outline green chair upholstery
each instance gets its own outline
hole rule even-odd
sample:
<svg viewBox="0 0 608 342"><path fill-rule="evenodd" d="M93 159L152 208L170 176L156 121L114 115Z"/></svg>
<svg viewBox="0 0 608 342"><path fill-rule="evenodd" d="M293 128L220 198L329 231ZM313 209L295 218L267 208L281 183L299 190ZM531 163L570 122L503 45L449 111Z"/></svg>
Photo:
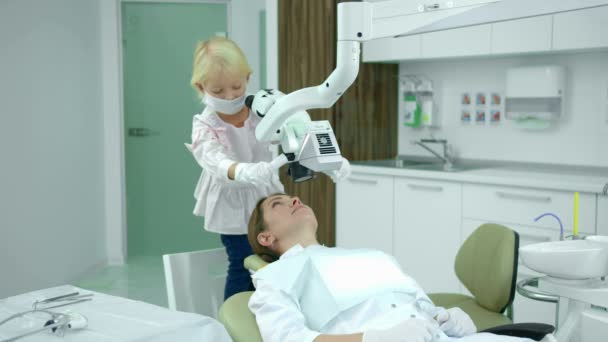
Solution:
<svg viewBox="0 0 608 342"><path fill-rule="evenodd" d="M263 342L255 318L255 317L248 307L248 303L253 291L237 293L229 298L221 305L218 316L219 321L223 324L234 342ZM245 258L244 263L245 268L253 272L257 271L267 265L268 263L259 256L254 254Z"/></svg>
<svg viewBox="0 0 608 342"><path fill-rule="evenodd" d="M475 230L462 245L456 257L455 266L455 271L458 278L473 296L445 293L430 294L429 296L436 305L448 308L458 307L469 314L480 331L493 327L512 323L511 319L503 314L512 303L514 298L517 273L519 238L516 232L506 227L496 224L484 224Z"/></svg>
<svg viewBox="0 0 608 342"><path fill-rule="evenodd" d="M255 317L248 307L248 303L253 291L239 293L232 296L225 301L220 308L218 316L219 321L223 324L234 342L263 342L256 322Z"/></svg>
<svg viewBox="0 0 608 342"><path fill-rule="evenodd" d="M248 256L244 261L244 267L249 270L254 272L257 271L262 268L268 264L268 262L264 261L261 257L255 254Z"/></svg>

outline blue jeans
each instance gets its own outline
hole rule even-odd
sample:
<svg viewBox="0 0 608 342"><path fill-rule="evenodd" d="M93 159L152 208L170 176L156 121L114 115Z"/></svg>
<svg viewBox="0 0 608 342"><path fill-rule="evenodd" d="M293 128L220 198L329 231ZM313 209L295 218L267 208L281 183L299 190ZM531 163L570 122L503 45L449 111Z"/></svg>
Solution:
<svg viewBox="0 0 608 342"><path fill-rule="evenodd" d="M226 283L225 285L224 300L237 293L247 291L253 291L254 289L249 271L245 268L243 263L245 258L253 254L253 252L246 235L227 235L221 234L221 239L222 243L225 247L228 257L229 264Z"/></svg>

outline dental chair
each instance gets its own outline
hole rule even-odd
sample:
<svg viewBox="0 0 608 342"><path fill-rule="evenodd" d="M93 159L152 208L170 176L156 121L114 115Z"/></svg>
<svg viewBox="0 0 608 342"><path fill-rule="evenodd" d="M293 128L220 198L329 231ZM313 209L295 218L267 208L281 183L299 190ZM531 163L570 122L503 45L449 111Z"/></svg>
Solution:
<svg viewBox="0 0 608 342"><path fill-rule="evenodd" d="M248 307L248 303L253 291L248 291L236 294L227 299L220 308L218 320L223 323L226 329L234 342L263 342L256 322L255 317ZM493 326L493 328L483 330L483 332L520 337L524 337L539 341L554 331L554 327L546 324L530 323L523 323L517 324L505 323L509 325ZM253 255L246 258L244 262L245 267L252 272L254 272L269 264L257 255ZM452 299L451 294L437 294L440 299L443 295L447 299ZM490 231L485 228L483 230L484 234ZM458 296L453 298L461 299ZM482 329L478 328L481 333Z"/></svg>
<svg viewBox="0 0 608 342"><path fill-rule="evenodd" d="M512 305L515 294L518 262L519 236L515 231L498 224L484 224L477 228L466 240L458 251L455 262L455 271L458 278L473 296L454 293L442 293L428 294L435 304L446 308L459 307L470 316L480 331L494 327L512 324Z"/></svg>
<svg viewBox="0 0 608 342"><path fill-rule="evenodd" d="M254 291L246 291L234 295L227 299L220 308L218 316L218 320L223 324L234 342L263 342L256 322L255 317L248 307L248 302ZM251 255L244 260L244 266L251 272L255 272L269 264L257 255Z"/></svg>

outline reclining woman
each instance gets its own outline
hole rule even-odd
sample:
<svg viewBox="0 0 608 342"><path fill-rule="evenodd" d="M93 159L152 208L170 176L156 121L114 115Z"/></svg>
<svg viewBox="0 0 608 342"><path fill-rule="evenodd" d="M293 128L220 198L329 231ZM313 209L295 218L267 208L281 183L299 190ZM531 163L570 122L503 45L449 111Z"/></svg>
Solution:
<svg viewBox="0 0 608 342"><path fill-rule="evenodd" d="M415 280L405 274L391 256L376 250L352 250L320 246L316 238L317 222L314 212L297 198L283 194L277 194L262 199L258 202L249 222L248 237L255 253L272 263L255 273L253 279L256 289L249 302L249 308L255 315L262 338L268 342L301 341L354 341L373 342L377 341L432 342L443 341L476 342L495 341L499 342L532 341L528 339L479 333L469 316L459 308L446 309L435 306ZM553 337L549 334L543 341L553 341Z"/></svg>

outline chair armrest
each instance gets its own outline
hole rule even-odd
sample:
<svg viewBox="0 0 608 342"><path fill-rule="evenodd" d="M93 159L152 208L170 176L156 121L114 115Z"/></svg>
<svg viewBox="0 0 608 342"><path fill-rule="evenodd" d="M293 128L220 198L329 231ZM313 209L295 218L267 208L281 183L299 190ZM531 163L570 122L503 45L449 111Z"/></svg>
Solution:
<svg viewBox="0 0 608 342"><path fill-rule="evenodd" d="M516 337L527 338L537 341L541 340L547 335L553 332L556 329L551 325L539 323L519 323L515 324L505 325L490 328L480 332L490 333L500 335L504 335Z"/></svg>

